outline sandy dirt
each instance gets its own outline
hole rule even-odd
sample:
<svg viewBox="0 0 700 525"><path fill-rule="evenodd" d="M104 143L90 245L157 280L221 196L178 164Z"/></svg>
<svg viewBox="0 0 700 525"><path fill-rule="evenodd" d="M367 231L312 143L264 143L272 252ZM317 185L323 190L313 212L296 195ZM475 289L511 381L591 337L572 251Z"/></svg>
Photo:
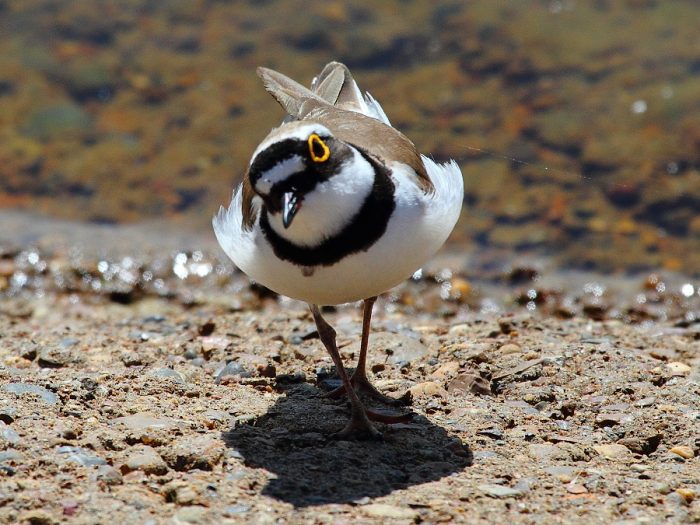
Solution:
<svg viewBox="0 0 700 525"><path fill-rule="evenodd" d="M274 297L232 273L223 287L183 282L176 294L60 292L51 287L37 295L7 293L0 302L0 523L440 523L700 523L700 326L692 315L633 324L580 305L568 312L518 306L518 288L513 285L511 307L478 309L445 294L445 287L429 276L409 283L377 303L369 360L375 385L394 397L410 392L412 421L392 426L380 425L384 441L342 441L330 437L348 420L348 403L323 396L338 381L304 304ZM350 304L325 314L338 331L342 355L351 367L359 349L360 309ZM467 281L452 277L453 288L472 295ZM4 269L22 259L5 255Z"/></svg>

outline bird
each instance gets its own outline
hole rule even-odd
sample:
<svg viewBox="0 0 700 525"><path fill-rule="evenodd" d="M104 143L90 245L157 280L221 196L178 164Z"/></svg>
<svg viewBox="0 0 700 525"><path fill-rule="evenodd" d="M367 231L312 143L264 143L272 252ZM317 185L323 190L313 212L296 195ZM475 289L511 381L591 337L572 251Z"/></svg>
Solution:
<svg viewBox="0 0 700 525"><path fill-rule="evenodd" d="M219 209L211 222L218 242L231 261L252 280L282 295L308 303L321 341L331 357L342 385L328 395L349 397L351 412L348 424L334 436L347 439L367 439L383 437L372 421L395 423L406 420L405 416L382 413L366 408L358 393L395 406L399 400L380 393L367 378L366 362L373 307L378 296L403 282L423 266L445 242L460 216L464 194L462 172L454 159L441 164L419 153L412 141L392 126L380 103L367 92L363 95L346 65L336 61L328 63L308 88L273 69L258 67L257 72L265 88L287 113L281 124L271 130L254 151L241 183L234 189L230 205ZM321 307L363 301L363 318L360 351L357 366L350 377L345 369L336 344L336 332L321 314Z"/></svg>

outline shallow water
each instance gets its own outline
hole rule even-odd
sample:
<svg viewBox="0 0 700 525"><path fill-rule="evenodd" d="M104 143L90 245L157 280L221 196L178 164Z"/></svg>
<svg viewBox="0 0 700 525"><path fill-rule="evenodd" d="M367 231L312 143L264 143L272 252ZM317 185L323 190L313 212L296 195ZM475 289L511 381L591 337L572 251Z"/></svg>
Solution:
<svg viewBox="0 0 700 525"><path fill-rule="evenodd" d="M469 277L488 275L479 260L504 259L526 268L545 258L553 269L605 272L686 274L696 279L700 273L700 70L697 55L697 6L694 1L502 2L483 1L434 5L416 2L302 4L298 2L150 2L138 1L62 2L36 0L0 3L0 124L0 206L43 216L105 224L131 223L121 238L137 235L143 221L184 224L209 248L209 216L227 199L257 143L282 116L277 104L265 93L254 72L257 64L277 68L306 84L331 58L347 62L361 85L382 102L389 118L425 152L440 160L454 157L462 167L466 183L465 209L447 253L467 253ZM144 246L126 241L121 255L137 259ZM19 241L4 216L0 241ZM20 229L40 228L52 220L29 218ZM78 235L81 245L91 245L91 237Z"/></svg>

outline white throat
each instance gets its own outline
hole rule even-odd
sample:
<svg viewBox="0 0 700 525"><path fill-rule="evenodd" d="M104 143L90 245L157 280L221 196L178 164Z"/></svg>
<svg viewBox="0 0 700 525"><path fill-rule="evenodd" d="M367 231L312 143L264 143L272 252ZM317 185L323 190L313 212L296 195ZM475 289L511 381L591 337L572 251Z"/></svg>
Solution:
<svg viewBox="0 0 700 525"><path fill-rule="evenodd" d="M325 181L316 185L314 189L304 196L302 204L289 227L285 229L282 223L281 214L269 215L269 224L280 236L297 245L309 247L318 246L327 239L341 232L359 211L373 187L375 174L373 166L355 149L351 148L353 156L342 164L340 171Z"/></svg>

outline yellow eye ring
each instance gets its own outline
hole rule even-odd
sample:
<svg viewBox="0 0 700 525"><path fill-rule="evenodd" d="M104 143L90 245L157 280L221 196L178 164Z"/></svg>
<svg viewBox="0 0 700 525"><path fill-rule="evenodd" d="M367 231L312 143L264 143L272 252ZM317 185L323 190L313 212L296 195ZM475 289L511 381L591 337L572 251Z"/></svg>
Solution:
<svg viewBox="0 0 700 525"><path fill-rule="evenodd" d="M307 143L308 142L309 153L312 160L317 163L321 163L327 161L330 156L330 150L326 143L316 134L314 133L309 136ZM323 154L318 155L318 150L319 146L321 149Z"/></svg>

